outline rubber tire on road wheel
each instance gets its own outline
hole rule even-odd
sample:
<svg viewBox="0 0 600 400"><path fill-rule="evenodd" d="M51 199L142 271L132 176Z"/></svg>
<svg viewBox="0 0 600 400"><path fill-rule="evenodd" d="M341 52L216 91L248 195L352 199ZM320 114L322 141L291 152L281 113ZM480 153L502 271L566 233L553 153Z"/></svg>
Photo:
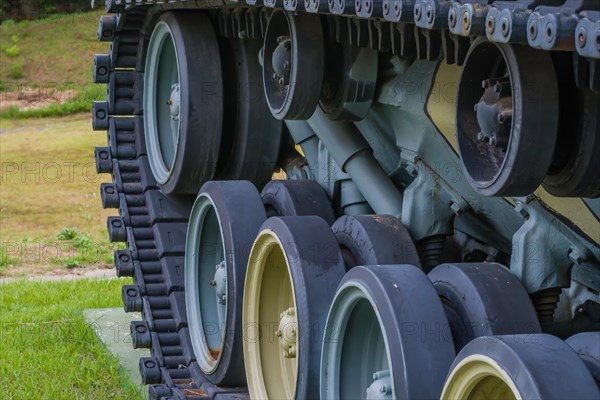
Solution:
<svg viewBox="0 0 600 400"><path fill-rule="evenodd" d="M588 369L600 387L600 332L596 331L597 332L586 332L577 334L570 337L565 342L570 345L580 356L588 368Z"/></svg>
<svg viewBox="0 0 600 400"><path fill-rule="evenodd" d="M203 185L191 213L187 232L185 258L185 286L186 306L191 340L197 362L208 380L215 384L231 386L245 386L245 376L243 360L240 356L242 351L243 331L241 324L243 289L248 259L252 245L266 216L260 196L253 184L247 181L209 181ZM226 281L226 298L224 326L219 319L219 306L211 280L215 278L215 268L221 261L225 261ZM211 308L203 311L203 307ZM212 228L213 232L206 230Z"/></svg>
<svg viewBox="0 0 600 400"><path fill-rule="evenodd" d="M271 217L264 223L252 249L246 277L243 306L243 324L245 328L244 355L249 394L253 399L316 399L319 395L319 367L321 348L327 312L337 286L345 271L342 257L334 236L326 222L315 216L296 217ZM291 358L281 350L285 339L293 343L296 356ZM295 323L283 318L282 311L290 311L295 309ZM277 327L280 332L279 339L275 336Z"/></svg>
<svg viewBox="0 0 600 400"><path fill-rule="evenodd" d="M340 284L329 312L324 339L321 366L321 399L364 398L365 391L386 356L392 382L379 383L379 389L389 388L384 398L413 399L428 399L439 398L447 373L455 355L449 328L441 302L431 283L420 269L411 265L389 265L385 266L358 266L347 272ZM378 341L385 349L385 356L381 345L375 346Z"/></svg>
<svg viewBox="0 0 600 400"><path fill-rule="evenodd" d="M581 107L579 111L579 126L569 126L564 128L569 130L563 134L568 135L569 140L574 141L572 152L563 168L558 171L548 174L544 179L543 188L551 194L558 197L587 197L592 198L600 196L600 180L597 175L600 168L600 117L598 111L600 107L600 93L596 93L586 89L580 89Z"/></svg>
<svg viewBox="0 0 600 400"><path fill-rule="evenodd" d="M351 216L346 215L341 217L333 224L332 229L341 248L347 269L360 265L408 264L420 267L420 260L415 246L409 233L399 219L389 215L373 215Z"/></svg>
<svg viewBox="0 0 600 400"><path fill-rule="evenodd" d="M310 180L273 180L266 185L261 194L264 203L266 208L268 217L275 216L306 216L311 215L318 216L325 220L331 226L334 222L335 218L330 201L325 191L317 182Z"/></svg>
<svg viewBox="0 0 600 400"><path fill-rule="evenodd" d="M217 164L217 157L220 147L223 116L223 87L219 47L212 23L207 14L194 12L168 12L161 15L157 27L166 25L172 38L175 51L180 90L180 108L178 133L174 145L173 163L168 167L164 161L160 142L155 109L157 104L163 105L162 100L154 97L154 91L158 84L156 80L159 68L153 65L152 38L150 42L146 63L144 90L145 133L149 159L153 172L163 191L170 194L196 194L203 183L213 178Z"/></svg>
<svg viewBox="0 0 600 400"><path fill-rule="evenodd" d="M494 43L480 37L472 44L462 69L456 102L456 136L463 169L473 189L483 196L524 196L532 193L542 182L551 164L558 131L558 87L553 62L548 52L533 49L517 44ZM503 59L508 69L511 83L513 113L509 140L504 151L500 148L493 148L477 139L479 125L474 108L483 93L481 86L482 81L489 78L493 68L497 67L499 56Z"/></svg>
<svg viewBox="0 0 600 400"><path fill-rule="evenodd" d="M597 399L600 395L598 388L584 363L573 349L557 337L545 334L524 334L503 336L479 337L465 346L454 361L441 398L445 400L486 398L491 400L528 399L562 400L567 399Z"/></svg>
<svg viewBox="0 0 600 400"><path fill-rule="evenodd" d="M540 333L541 329L535 309L526 290L516 276L511 273L506 267L496 263L460 263L458 264L442 264L433 269L428 275L442 300L450 326L457 352L473 339L482 336L503 335L527 333Z"/></svg>
<svg viewBox="0 0 600 400"><path fill-rule="evenodd" d="M261 48L261 41L246 39L226 39L221 43L222 53L223 76L227 77L224 82L225 106L227 113L224 124L218 164L215 179L222 180L249 180L261 189L270 181L276 166L283 134L283 122L274 118L269 109L264 96L262 76L262 69L259 63L259 55Z"/></svg>

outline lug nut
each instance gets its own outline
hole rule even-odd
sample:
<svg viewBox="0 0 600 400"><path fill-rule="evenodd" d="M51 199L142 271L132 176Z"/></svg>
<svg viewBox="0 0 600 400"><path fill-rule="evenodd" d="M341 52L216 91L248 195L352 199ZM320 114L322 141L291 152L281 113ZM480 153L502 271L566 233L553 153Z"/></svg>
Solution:
<svg viewBox="0 0 600 400"><path fill-rule="evenodd" d="M487 25L487 33L491 35L494 32L496 20L495 19L493 16L489 16L491 17L488 17L486 27Z"/></svg>

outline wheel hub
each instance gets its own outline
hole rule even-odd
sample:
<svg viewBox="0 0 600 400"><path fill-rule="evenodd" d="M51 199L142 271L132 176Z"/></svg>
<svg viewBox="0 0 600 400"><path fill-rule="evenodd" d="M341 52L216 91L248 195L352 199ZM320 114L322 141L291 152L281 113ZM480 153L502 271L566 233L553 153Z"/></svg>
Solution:
<svg viewBox="0 0 600 400"><path fill-rule="evenodd" d="M505 150L509 140L511 127L512 113L512 95L510 87L510 80L506 78L488 79L482 82L482 86L485 90L481 100L475 106L475 110L477 114L477 120L481 130L477 135L477 139L482 142L488 143L491 147L499 147Z"/></svg>
<svg viewBox="0 0 600 400"><path fill-rule="evenodd" d="M215 293L219 304L226 305L227 291L227 274L226 270L225 261L221 261L216 267L214 278L209 284L214 287Z"/></svg>
<svg viewBox="0 0 600 400"><path fill-rule="evenodd" d="M291 60L291 38L288 36L279 36L277 39L278 45L273 53L272 60L272 64L274 72L273 77L281 86L289 85Z"/></svg>
<svg viewBox="0 0 600 400"><path fill-rule="evenodd" d="M297 354L297 325L296 312L294 307L291 307L280 314L280 321L276 335L279 339L279 343L285 358L295 358Z"/></svg>
<svg viewBox="0 0 600 400"><path fill-rule="evenodd" d="M373 383L367 388L366 393L366 398L372 400L385 400L392 399L392 385L389 370L384 370L373 373Z"/></svg>
<svg viewBox="0 0 600 400"><path fill-rule="evenodd" d="M171 119L174 121L179 121L180 111L180 86L177 82L172 85L172 91L169 99L166 104L169 106L170 110Z"/></svg>

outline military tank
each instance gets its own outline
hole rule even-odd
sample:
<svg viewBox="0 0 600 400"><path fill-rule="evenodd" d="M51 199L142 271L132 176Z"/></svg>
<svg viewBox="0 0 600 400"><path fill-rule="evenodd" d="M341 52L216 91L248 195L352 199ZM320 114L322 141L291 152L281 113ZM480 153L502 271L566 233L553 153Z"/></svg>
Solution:
<svg viewBox="0 0 600 400"><path fill-rule="evenodd" d="M160 1L106 0L106 14L99 19L98 39L110 43L109 53L94 58L94 82L107 84L107 101L93 103L93 129L108 132L108 146L95 149L97 172L112 174L112 183L101 185L102 206L120 211L106 223L111 241L126 243L126 249L114 252L117 274L134 278L122 291L125 312L141 312L143 320L130 324L134 347L151 349L151 357L139 359L140 373L152 399L258 398L343 399L599 398L600 367L600 2L593 0L303 0L228 0Z"/></svg>

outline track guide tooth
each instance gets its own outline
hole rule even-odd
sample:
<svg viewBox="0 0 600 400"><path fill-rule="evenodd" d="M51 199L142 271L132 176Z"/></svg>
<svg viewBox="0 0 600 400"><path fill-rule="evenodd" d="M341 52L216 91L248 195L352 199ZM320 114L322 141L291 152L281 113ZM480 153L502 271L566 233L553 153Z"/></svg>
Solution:
<svg viewBox="0 0 600 400"><path fill-rule="evenodd" d="M391 49L393 54L406 57L415 53L416 51L415 32L412 25L404 22L400 22L393 25L390 32L391 40Z"/></svg>
<svg viewBox="0 0 600 400"><path fill-rule="evenodd" d="M369 25L369 32L371 47L381 52L389 52L391 48L391 24L378 20L374 20Z"/></svg>
<svg viewBox="0 0 600 400"><path fill-rule="evenodd" d="M106 84L109 80L109 73L111 61L110 60L110 56L107 54L96 54L94 57L93 82L100 84L102 83Z"/></svg>
<svg viewBox="0 0 600 400"><path fill-rule="evenodd" d="M442 31L438 30L428 30L415 27L415 37L417 53L417 58L423 60L435 61L439 59L442 49Z"/></svg>
<svg viewBox="0 0 600 400"><path fill-rule="evenodd" d="M362 47L369 47L368 21L364 19L359 19L353 18L347 20L350 44L355 46Z"/></svg>
<svg viewBox="0 0 600 400"><path fill-rule="evenodd" d="M116 250L114 254L114 258L117 274L117 276L122 277L134 277L134 267L132 258L131 253L127 250Z"/></svg>
<svg viewBox="0 0 600 400"><path fill-rule="evenodd" d="M596 59L586 59L577 54L574 58L575 79L576 85L580 88L589 89L595 92L600 92L600 60Z"/></svg>
<svg viewBox="0 0 600 400"><path fill-rule="evenodd" d="M108 102L104 101L94 101L92 105L92 124L93 130L99 131L102 130L107 130L109 125L108 120L109 111Z"/></svg>
<svg viewBox="0 0 600 400"><path fill-rule="evenodd" d="M144 348L151 348L152 344L152 340L149 327L146 321L132 321L130 325L130 332L133 342L133 349Z"/></svg>
<svg viewBox="0 0 600 400"><path fill-rule="evenodd" d="M100 191L103 209L113 208L115 209L119 207L119 195L115 184L109 183L102 183L100 187Z"/></svg>
<svg viewBox="0 0 600 400"><path fill-rule="evenodd" d="M111 173L113 168L112 156L109 147L104 147L96 146L94 152L96 168L96 172L99 174L106 173Z"/></svg>
<svg viewBox="0 0 600 400"><path fill-rule="evenodd" d="M161 382L161 373L159 364L158 360L154 357L144 357L140 359L139 364L139 368L140 374L142 378L142 383L145 385L152 384L156 384Z"/></svg>
<svg viewBox="0 0 600 400"><path fill-rule="evenodd" d="M99 20L99 24L97 33L97 37L98 41L105 42L109 42L113 40L115 36L118 22L118 17L115 15L102 15Z"/></svg>
<svg viewBox="0 0 600 400"><path fill-rule="evenodd" d="M121 217L114 216L112 217L108 217L107 222L107 227L109 234L109 238L110 242L127 242L127 232L124 221Z"/></svg>
<svg viewBox="0 0 600 400"><path fill-rule="evenodd" d="M143 303L141 295L137 286L135 285L124 285L122 288L122 299L124 304L124 308L125 312L141 312L143 309Z"/></svg>

